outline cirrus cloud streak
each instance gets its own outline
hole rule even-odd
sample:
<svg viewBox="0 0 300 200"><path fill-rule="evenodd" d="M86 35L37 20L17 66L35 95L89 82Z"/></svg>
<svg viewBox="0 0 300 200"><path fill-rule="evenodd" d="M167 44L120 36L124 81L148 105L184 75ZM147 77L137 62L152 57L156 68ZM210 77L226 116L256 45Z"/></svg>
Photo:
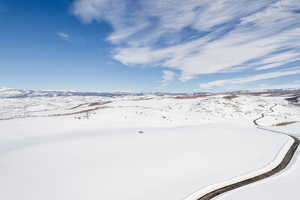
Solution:
<svg viewBox="0 0 300 200"><path fill-rule="evenodd" d="M181 71L180 80L185 81L199 75L218 73L229 73L235 71L242 71L249 68L257 73L262 70L279 69L300 59L300 5L298 0L214 0L185 0L154 0L150 1L140 0L76 0L73 6L73 13L85 22L90 23L94 21L110 23L114 30L107 39L114 47L113 58L126 65L161 66Z"/></svg>

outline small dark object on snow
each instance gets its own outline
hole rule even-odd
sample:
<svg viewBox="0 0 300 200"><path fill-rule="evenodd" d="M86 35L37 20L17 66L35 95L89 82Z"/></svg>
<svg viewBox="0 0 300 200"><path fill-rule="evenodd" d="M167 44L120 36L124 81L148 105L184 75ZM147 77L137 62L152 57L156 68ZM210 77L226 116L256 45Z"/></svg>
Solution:
<svg viewBox="0 0 300 200"><path fill-rule="evenodd" d="M143 134L145 132L143 131L138 131L139 134Z"/></svg>

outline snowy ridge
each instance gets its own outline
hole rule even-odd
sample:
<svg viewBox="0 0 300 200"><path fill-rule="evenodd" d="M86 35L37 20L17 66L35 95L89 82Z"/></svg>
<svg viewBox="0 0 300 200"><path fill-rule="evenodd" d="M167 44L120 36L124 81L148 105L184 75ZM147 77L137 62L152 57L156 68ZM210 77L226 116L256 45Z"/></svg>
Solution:
<svg viewBox="0 0 300 200"><path fill-rule="evenodd" d="M121 123L125 123L136 120L147 123L149 120L170 125L191 124L195 124L226 120L245 120L250 122L255 118L263 113L267 113L265 117L262 121L263 125L271 125L283 122L296 121L300 121L300 107L289 104L285 97L261 96L240 94L235 96L221 95L201 95L194 97L185 99L177 98L177 96L162 96L150 95L136 96L128 95L115 97L103 96L58 96L49 98L45 97L17 98L4 98L0 99L0 120L7 119L34 117L44 117L70 115L74 117L81 117L88 111L92 114L103 116L116 116L116 120ZM270 107L278 103L274 113L268 113Z"/></svg>

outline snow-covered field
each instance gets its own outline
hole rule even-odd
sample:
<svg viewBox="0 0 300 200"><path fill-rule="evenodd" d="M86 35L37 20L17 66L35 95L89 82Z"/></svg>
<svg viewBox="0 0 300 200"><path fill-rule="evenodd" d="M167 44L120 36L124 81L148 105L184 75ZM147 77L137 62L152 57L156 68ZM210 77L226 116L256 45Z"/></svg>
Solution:
<svg viewBox="0 0 300 200"><path fill-rule="evenodd" d="M248 200L258 199L273 200L280 200L284 199L293 200L299 199L299 192L300 170L300 150L298 149L292 162L290 166L285 170L281 173L264 181L244 187L238 189L234 191L228 193L218 198L224 200L241 200L239 199ZM296 123L287 126L279 127L275 127L269 128L270 130L281 131L288 133L300 138L300 123Z"/></svg>
<svg viewBox="0 0 300 200"><path fill-rule="evenodd" d="M278 123L294 121L300 121L300 107L289 104L283 97L240 95L235 98L223 98L229 95L215 95L184 99L173 96L157 96L153 95L137 96L126 95L113 97L97 96L68 96L13 98L0 98L0 193L2 198L8 200L48 200L59 199L86 200L102 199L111 200L117 199L138 200L144 199L169 200L193 199L217 187L270 170L279 163L293 141L288 136L259 129L254 126L253 121L263 113L267 116L258 123L276 129L283 127L271 126ZM261 193L269 191L260 189L266 182L280 194L278 187L286 187L283 182L273 180L286 178L290 184L296 183L297 173L289 170L298 166L294 160L293 166L280 175L235 191L219 198L234 199L229 195L243 195L249 187ZM247 199L242 196L235 199ZM287 127L298 126L296 123Z"/></svg>

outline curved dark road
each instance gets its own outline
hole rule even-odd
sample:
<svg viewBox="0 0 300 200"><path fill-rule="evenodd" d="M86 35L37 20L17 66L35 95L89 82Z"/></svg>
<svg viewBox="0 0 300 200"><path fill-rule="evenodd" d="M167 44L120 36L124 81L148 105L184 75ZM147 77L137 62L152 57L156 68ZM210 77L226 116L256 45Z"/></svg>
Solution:
<svg viewBox="0 0 300 200"><path fill-rule="evenodd" d="M292 138L294 141L288 151L285 155L283 159L276 167L271 170L264 173L244 180L225 186L212 191L208 193L197 199L198 200L210 200L217 196L233 190L259 181L265 179L278 173L285 169L288 166L292 159L299 145L299 139L291 135L283 133L279 133L279 134L283 134L288 136ZM258 121L266 116L262 112L261 116L254 120L253 121L254 125L258 127L259 129L259 126ZM269 108L270 112L270 113L274 112L273 108L277 106L277 104L275 104L275 105ZM263 130L270 131L266 129L265 129Z"/></svg>

